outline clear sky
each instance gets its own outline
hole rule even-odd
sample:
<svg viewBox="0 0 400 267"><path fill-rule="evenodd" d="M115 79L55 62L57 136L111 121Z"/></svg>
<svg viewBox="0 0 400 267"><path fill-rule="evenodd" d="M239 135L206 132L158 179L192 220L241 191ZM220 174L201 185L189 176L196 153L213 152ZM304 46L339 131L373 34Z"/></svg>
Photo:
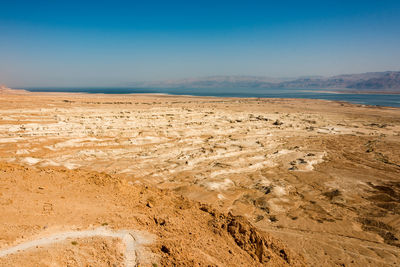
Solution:
<svg viewBox="0 0 400 267"><path fill-rule="evenodd" d="M400 1L370 0L268 1L219 1L215 0L157 1L146 0L136 1L84 1L0 0L0 82L13 87L46 86L101 86L120 85L136 81L160 80L213 75L259 75L275 77L289 77L305 75L328 75L374 71L400 70Z"/></svg>

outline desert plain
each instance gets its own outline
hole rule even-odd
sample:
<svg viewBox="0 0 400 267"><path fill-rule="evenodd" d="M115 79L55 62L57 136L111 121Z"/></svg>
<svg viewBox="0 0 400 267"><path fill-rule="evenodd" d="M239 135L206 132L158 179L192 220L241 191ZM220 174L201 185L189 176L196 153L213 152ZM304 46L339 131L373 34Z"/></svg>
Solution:
<svg viewBox="0 0 400 267"><path fill-rule="evenodd" d="M158 95L122 95L51 93L32 93L20 90L1 89L0 98L0 266L309 266L400 266L400 108L367 106L333 101L298 99L228 98Z"/></svg>

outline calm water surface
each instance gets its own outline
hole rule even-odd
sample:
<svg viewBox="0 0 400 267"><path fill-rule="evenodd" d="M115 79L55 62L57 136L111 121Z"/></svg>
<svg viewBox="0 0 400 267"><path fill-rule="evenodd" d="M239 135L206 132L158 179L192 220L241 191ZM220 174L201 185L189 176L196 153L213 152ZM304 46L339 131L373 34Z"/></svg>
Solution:
<svg viewBox="0 0 400 267"><path fill-rule="evenodd" d="M181 89L165 88L159 89L137 88L27 88L25 89L34 92L78 92L93 93L116 94L154 93L158 93L176 95L212 96L221 97L252 97L275 98L294 98L317 99L347 101L352 103L370 105L396 107L400 107L400 94L362 94L340 93L330 93L322 89L315 90L293 89L261 89L247 88L234 89L230 88L224 89L219 88L213 89L208 88L190 89Z"/></svg>

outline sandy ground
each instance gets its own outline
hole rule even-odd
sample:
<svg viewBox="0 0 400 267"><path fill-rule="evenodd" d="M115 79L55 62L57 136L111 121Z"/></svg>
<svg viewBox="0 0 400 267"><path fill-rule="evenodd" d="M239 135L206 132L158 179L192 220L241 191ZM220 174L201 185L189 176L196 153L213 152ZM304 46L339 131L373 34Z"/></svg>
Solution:
<svg viewBox="0 0 400 267"><path fill-rule="evenodd" d="M243 218L221 213L209 206L180 197L167 190L163 190L143 185L132 184L120 177L91 171L73 170L56 167L28 167L12 164L0 164L1 198L2 215L0 219L0 266L197 266L305 266L303 257L294 253L278 240L258 230Z"/></svg>
<svg viewBox="0 0 400 267"><path fill-rule="evenodd" d="M143 201L141 208L128 216L131 222L148 215L147 211L169 207L170 214L159 213L163 222L182 210L173 205L165 205L158 194L167 194L173 203L183 201L179 196L183 196L189 208L184 210L189 222L206 223L211 236L217 235L221 244L200 242L191 258L174 251L176 264L249 265L258 248L248 254L229 231L223 231L226 236L215 233L212 220L198 221L196 213L201 212L215 218L195 201L208 204L219 212L224 220L219 229L236 215L244 216L250 223L251 229L282 246L277 237L291 249L292 264L302 264L304 258L309 265L381 266L400 265L400 109L371 107L330 101L283 99L249 99L135 95L99 95L44 93L29 93L6 91L0 94L0 160L8 171L1 173L0 203L9 213L0 222L2 229L0 239L5 249L38 235L50 234L37 225L42 213L22 204L28 202L50 212L55 232L95 229L106 222L114 230L144 231L155 236L155 241L143 255L150 255L142 262L171 263L172 258L157 250L164 238L151 223L115 224L110 222L125 220L113 212L133 201L114 194L109 200L106 195L114 193L98 189L103 186L89 180L79 186L78 192L74 192L74 177L82 172L103 174L118 180L126 187L145 188L141 194L148 196L154 190L156 204ZM231 254L212 255L219 245L236 248L245 253L241 261L233 260ZM96 197L98 204L67 200L68 193ZM46 193L55 173L63 173L63 183L50 194ZM285 258L279 251L266 246L276 263ZM125 258L117 255L124 249L114 249L116 253L105 256L121 264ZM37 172L53 177L42 185L36 183ZM28 172L22 176L12 176L8 182L9 168ZM68 243L52 249L54 255L72 245ZM119 239L112 241L97 236L97 243L106 242L124 243ZM23 253L29 259L44 252ZM17 221L23 214L32 220ZM179 239L178 234L170 232L169 238ZM77 258L84 258L82 252L75 252ZM92 209L99 213L91 218ZM105 204L105 199L113 204Z"/></svg>

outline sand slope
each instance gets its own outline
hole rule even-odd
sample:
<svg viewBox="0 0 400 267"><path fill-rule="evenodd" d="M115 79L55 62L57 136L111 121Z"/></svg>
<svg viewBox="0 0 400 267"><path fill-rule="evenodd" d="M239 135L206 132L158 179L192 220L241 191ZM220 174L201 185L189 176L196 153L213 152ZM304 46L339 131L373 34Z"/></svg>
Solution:
<svg viewBox="0 0 400 267"><path fill-rule="evenodd" d="M292 252L280 242L257 230L243 218L222 214L205 205L200 204L161 190L139 185L133 185L122 179L105 174L82 171L72 171L59 168L39 168L5 164L0 164L0 178L2 191L0 199L2 214L0 221L1 242L0 247L0 266L35 266L49 264L54 265L67 263L72 266L79 266L83 264L105 265L110 264L133 266L132 261L141 266L150 266L154 263L164 266L176 265L181 266L207 265L234 266L281 265L304 265L303 259ZM89 242L97 242L91 249L87 247ZM51 258L42 256L50 254Z"/></svg>

